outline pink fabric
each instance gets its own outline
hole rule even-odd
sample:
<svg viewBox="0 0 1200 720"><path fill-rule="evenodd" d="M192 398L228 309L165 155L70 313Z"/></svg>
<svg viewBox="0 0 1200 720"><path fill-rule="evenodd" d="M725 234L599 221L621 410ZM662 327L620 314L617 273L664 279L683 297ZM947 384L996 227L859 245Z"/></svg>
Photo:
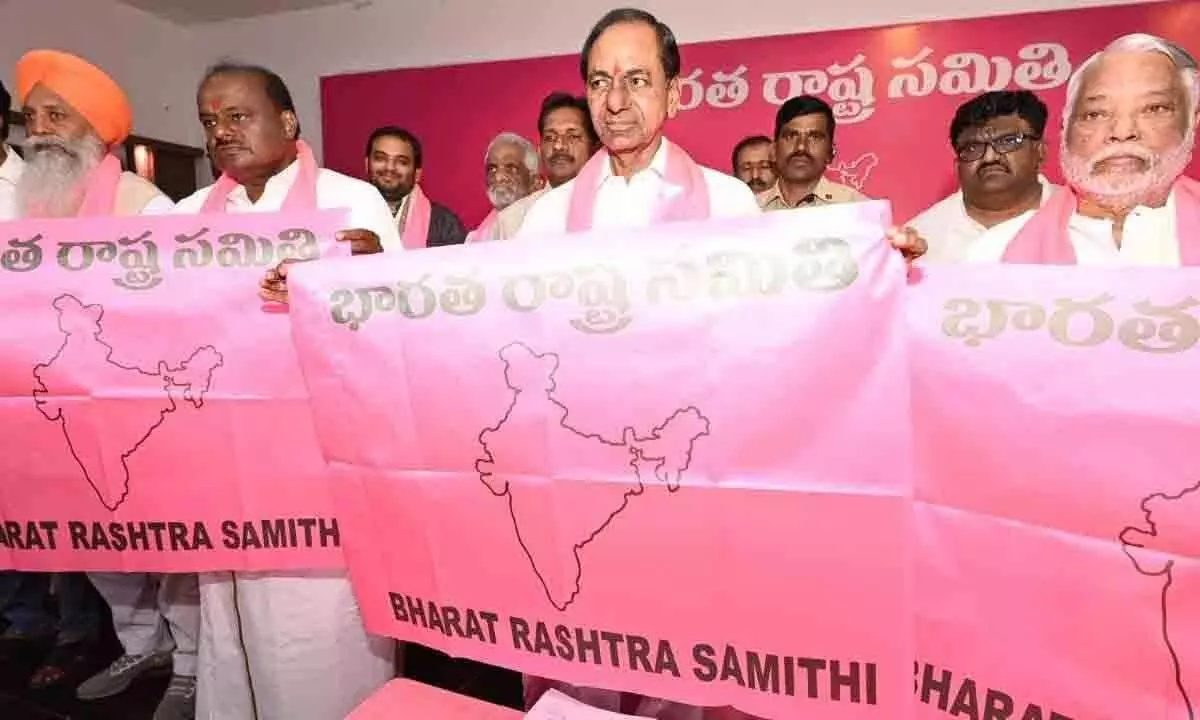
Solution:
<svg viewBox="0 0 1200 720"><path fill-rule="evenodd" d="M1003 257L1005 263L1076 265L1077 261L1068 230L1069 222L1078 207L1078 199L1073 189L1065 188L1053 195L1049 201L1030 218L1010 243ZM1200 265L1200 183L1185 177L1180 177L1173 186L1177 217L1176 232L1180 246L1181 261L1184 266Z"/></svg>
<svg viewBox="0 0 1200 720"><path fill-rule="evenodd" d="M317 209L316 181L318 168L310 146L302 139L296 142L297 150L298 174L281 208L283 212L307 211ZM226 213L226 202L229 195L240 184L227 174L222 174L214 185L201 209L201 213Z"/></svg>
<svg viewBox="0 0 1200 720"><path fill-rule="evenodd" d="M499 211L494 208L484 219L476 229L469 233L465 240L466 243L486 241L491 240L490 233L491 229L497 220Z"/></svg>
<svg viewBox="0 0 1200 720"><path fill-rule="evenodd" d="M667 186L683 190L671 198L662 198L655 211L653 224L690 220L706 220L710 215L710 205L707 186L700 168L684 150L663 138L666 155L665 178ZM610 157L607 152L597 152L585 165L576 178L572 187L567 223L567 232L580 232L590 230L593 226L593 216L596 199Z"/></svg>
<svg viewBox="0 0 1200 720"><path fill-rule="evenodd" d="M431 212L431 204L419 185L415 185L410 196L402 236L402 244L405 249L419 249L427 247Z"/></svg>
<svg viewBox="0 0 1200 720"><path fill-rule="evenodd" d="M113 215L115 209L118 189L120 180L123 170L120 160L114 155L110 153L102 161L89 175L87 188L83 203L78 214L79 217L92 217Z"/></svg>

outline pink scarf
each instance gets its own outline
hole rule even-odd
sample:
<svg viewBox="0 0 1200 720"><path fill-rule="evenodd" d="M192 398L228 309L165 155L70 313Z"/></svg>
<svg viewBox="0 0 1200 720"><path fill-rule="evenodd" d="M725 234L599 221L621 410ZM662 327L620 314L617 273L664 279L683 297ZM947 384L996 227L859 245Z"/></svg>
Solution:
<svg viewBox="0 0 1200 720"><path fill-rule="evenodd" d="M431 204L419 185L415 185L411 193L406 207L402 237L402 244L405 249L419 249L427 247L431 213Z"/></svg>
<svg viewBox="0 0 1200 720"><path fill-rule="evenodd" d="M1050 200L1029 219L1008 246L1003 258L1004 263L1074 265L1077 261L1069 233L1069 221L1076 211L1078 203L1076 194L1069 188L1064 188L1054 194ZM1176 230L1182 264L1186 266L1200 265L1200 183L1185 177L1179 177L1173 187L1176 210Z"/></svg>
<svg viewBox="0 0 1200 720"><path fill-rule="evenodd" d="M490 240L491 229L497 220L499 210L493 209L484 219L476 229L468 234L464 242L468 243L486 241Z"/></svg>
<svg viewBox="0 0 1200 720"><path fill-rule="evenodd" d="M298 173L281 207L281 211L304 211L316 209L317 205L316 189L317 165L310 147L306 142L300 140L296 142L297 150ZM226 174L222 174L210 191L200 211L202 213L225 213L228 195L241 184Z"/></svg>
<svg viewBox="0 0 1200 720"><path fill-rule="evenodd" d="M111 216L115 211L119 184L123 170L120 160L110 152L89 175L87 187L82 205L78 213L79 217Z"/></svg>
<svg viewBox="0 0 1200 720"><path fill-rule="evenodd" d="M666 153L665 174L666 186L682 190L672 198L661 198L656 207L653 222L658 223L692 220L704 220L709 218L711 211L707 185L700 168L684 150L662 138ZM572 188L567 219L567 232L581 232L592 229L595 202L610 156L605 150L594 154L576 177Z"/></svg>

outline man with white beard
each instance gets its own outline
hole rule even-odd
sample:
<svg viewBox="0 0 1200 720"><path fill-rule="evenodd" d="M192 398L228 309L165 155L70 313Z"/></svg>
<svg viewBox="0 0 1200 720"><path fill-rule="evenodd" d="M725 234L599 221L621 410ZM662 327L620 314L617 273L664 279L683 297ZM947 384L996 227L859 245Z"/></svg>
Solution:
<svg viewBox="0 0 1200 720"><path fill-rule="evenodd" d="M1186 51L1165 39L1143 33L1120 37L1080 66L1069 82L1063 117L1062 166L1067 187L1038 210L1028 212L990 229L970 251L968 261L993 262L1127 266L1172 266L1200 264L1200 183L1182 176L1193 155L1199 86L1196 60Z"/></svg>
<svg viewBox="0 0 1200 720"><path fill-rule="evenodd" d="M487 195L493 209L477 228L467 236L466 242L489 239L500 212L540 188L543 182L539 174L539 154L532 142L516 133L506 132L500 134L490 143L485 156L485 175Z"/></svg>
<svg viewBox="0 0 1200 720"><path fill-rule="evenodd" d="M174 204L150 182L132 173L124 172L119 159L110 151L129 137L133 119L129 101L119 85L100 69L73 55L50 50L37 50L24 55L16 66L16 87L25 121L27 160L15 190L18 210L22 217L71 217L152 214L169 212ZM89 573L88 577L111 608L115 631L123 647L123 654L107 668L81 684L75 692L81 700L94 700L122 693L138 676L155 671L172 671L172 680L154 716L155 720L187 720L194 716L197 646L200 622L198 581L195 574L155 575L140 573ZM38 672L62 674L63 668L51 665Z"/></svg>
<svg viewBox="0 0 1200 720"><path fill-rule="evenodd" d="M17 94L25 118L27 161L16 191L18 210L23 217L73 217L79 215L133 215L168 212L174 204L150 182L133 173L123 172L120 161L110 150L126 140L132 129L132 109L119 85L98 68L77 57L53 50L37 50L24 55L16 66Z"/></svg>

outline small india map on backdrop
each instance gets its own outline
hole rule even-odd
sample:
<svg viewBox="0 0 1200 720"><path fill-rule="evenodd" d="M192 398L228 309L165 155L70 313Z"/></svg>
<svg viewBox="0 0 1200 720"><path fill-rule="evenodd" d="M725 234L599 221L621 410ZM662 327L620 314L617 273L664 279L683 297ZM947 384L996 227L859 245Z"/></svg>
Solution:
<svg viewBox="0 0 1200 720"><path fill-rule="evenodd" d="M484 429L478 437L484 451L475 464L481 480L492 494L506 499L517 539L550 603L561 612L580 595L584 564L582 551L615 522L631 501L645 491L645 481L652 479L675 493L691 463L696 441L710 433L710 421L696 407L685 407L651 423L630 423L618 440L593 432L570 420L570 409L555 396L559 357L552 353L539 354L523 343L512 343L500 351L505 382L511 394L506 412L495 426ZM533 487L511 482L508 478L529 473L521 461L528 452L531 438L552 448L556 456L585 459L597 476L590 478L572 478L571 482L584 482L587 501L571 506L570 523L528 523L527 519L546 512L546 494ZM535 532L534 527L554 527L558 532ZM638 432L634 426L652 426L646 433Z"/></svg>
<svg viewBox="0 0 1200 720"><path fill-rule="evenodd" d="M113 359L117 352L103 333L104 307L85 304L71 294L60 295L52 303L64 339L51 359L33 368L35 384L33 394L38 412L47 420L60 426L66 446L97 498L109 510L117 510L130 495L131 481L128 461L178 408L177 395L197 409L202 407L216 368L222 366L223 356L211 345L198 348L187 358L174 364L160 359L155 369L148 370ZM104 413L105 395L121 399L119 415ZM106 436L103 445L96 440L101 425Z"/></svg>

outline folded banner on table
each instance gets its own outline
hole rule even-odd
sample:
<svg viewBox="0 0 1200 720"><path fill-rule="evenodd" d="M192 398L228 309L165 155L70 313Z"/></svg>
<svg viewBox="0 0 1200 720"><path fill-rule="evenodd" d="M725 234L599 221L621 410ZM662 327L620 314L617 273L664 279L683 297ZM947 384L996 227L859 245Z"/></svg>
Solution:
<svg viewBox="0 0 1200 720"><path fill-rule="evenodd" d="M912 508L902 261L883 241L889 206L876 202L729 222L424 251L400 257L322 261L295 268L290 276L293 329L334 483L348 562L370 629L529 673L708 705L733 705L773 717L894 718L911 700L911 617L908 595Z"/></svg>
<svg viewBox="0 0 1200 720"><path fill-rule="evenodd" d="M206 216L189 215L0 223L0 433L6 447L0 458L0 567L32 570L178 571L332 568L344 565L326 474L285 311L264 304L256 294L265 271L285 258L315 258L333 245L333 232L344 227L342 211L296 215L252 214Z"/></svg>

